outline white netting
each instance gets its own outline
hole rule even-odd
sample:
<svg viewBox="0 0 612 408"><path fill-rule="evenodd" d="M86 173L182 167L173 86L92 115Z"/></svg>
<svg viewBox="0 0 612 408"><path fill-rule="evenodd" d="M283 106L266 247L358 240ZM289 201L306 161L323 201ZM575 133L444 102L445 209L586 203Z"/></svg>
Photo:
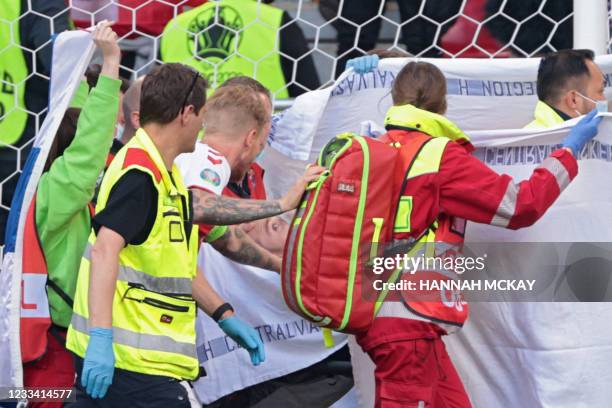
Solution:
<svg viewBox="0 0 612 408"><path fill-rule="evenodd" d="M283 83L274 90L277 107L287 106L293 97L308 90L329 85L343 69L346 60L376 48L405 52L420 56L449 57L491 57L528 56L572 46L572 0L350 0L291 1L274 1L274 6L288 12L279 20L270 21L265 15L267 6L259 4L255 21L240 24L240 17L223 10L225 1L217 3L216 11L190 25L184 35L189 44L195 66L207 71L211 83L221 82L214 78L237 56L251 64L252 72L241 72L248 75L257 74L260 80L267 74L261 70L277 70L267 76L281 76ZM133 79L147 72L160 62L160 38L165 25L176 15L202 4L202 0L21 0L20 18L14 19L0 16L0 28L11 34L9 43L0 46L0 58L6 66L11 44L19 46L30 69L28 81L35 79L41 83L48 79L50 62L41 62L52 38L35 38L35 45L17 44L16 32L27 33L44 25L49 35L65 28L68 12L80 27L105 19L115 20L123 51L122 74ZM3 144L0 150L2 156L0 180L1 209L6 217L12 190L31 144L31 138L42 122L46 109L40 106L35 110L18 102L0 104L0 121L15 112L26 111L29 117L30 131L14 146ZM270 37L245 40L243 34L254 24L260 24L273 33ZM0 85L3 93L10 94L16 85L9 75L0 71ZM279 53L281 68L264 64ZM235 3L254 4L255 0L231 0ZM251 54L256 48L260 59L254 59ZM19 3L19 0L4 0L8 3Z"/></svg>

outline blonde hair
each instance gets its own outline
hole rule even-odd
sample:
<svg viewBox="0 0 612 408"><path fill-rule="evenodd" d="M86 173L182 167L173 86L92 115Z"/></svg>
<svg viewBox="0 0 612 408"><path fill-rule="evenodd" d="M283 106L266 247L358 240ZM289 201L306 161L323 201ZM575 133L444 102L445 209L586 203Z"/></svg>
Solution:
<svg viewBox="0 0 612 408"><path fill-rule="evenodd" d="M256 126L258 133L270 120L269 113L258 92L251 87L243 85L231 85L218 88L207 102L205 106L204 121L205 134L208 135L216 133L232 133L236 131L243 130L249 127Z"/></svg>

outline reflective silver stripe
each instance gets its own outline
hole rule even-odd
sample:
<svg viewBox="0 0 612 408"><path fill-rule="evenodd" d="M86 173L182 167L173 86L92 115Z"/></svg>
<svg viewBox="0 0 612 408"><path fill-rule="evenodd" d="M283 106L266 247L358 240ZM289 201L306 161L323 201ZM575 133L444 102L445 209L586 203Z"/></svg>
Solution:
<svg viewBox="0 0 612 408"><path fill-rule="evenodd" d="M168 352L187 356L191 358L197 359L197 355L194 335L194 344L175 341L171 337L165 336L140 333L117 327L113 327L113 343L128 346L144 350ZM89 331L90 327L88 319L74 312L71 321L71 325L73 329L84 334L89 335Z"/></svg>
<svg viewBox="0 0 612 408"><path fill-rule="evenodd" d="M412 312L404 306L403 302L394 300L392 301L384 301L376 317L392 317L412 319L416 320L425 321L430 321L423 317L417 315Z"/></svg>
<svg viewBox="0 0 612 408"><path fill-rule="evenodd" d="M554 176L558 184L560 191L562 191L569 185L571 181L570 176L567 170L563 164L557 158L553 157L547 157L541 164L540 168L543 168L551 172Z"/></svg>
<svg viewBox="0 0 612 408"><path fill-rule="evenodd" d="M161 293L186 294L192 294L192 278L155 277L128 267L126 266L120 265L118 276L118 279L123 281L141 284L148 290L149 290Z"/></svg>
<svg viewBox="0 0 612 408"><path fill-rule="evenodd" d="M389 317L409 319L427 322L432 322L432 320L414 313L405 306L403 302L393 300L393 301L384 301L376 317ZM453 333L459 330L459 326L437 321L434 323L444 329L448 334Z"/></svg>
<svg viewBox="0 0 612 408"><path fill-rule="evenodd" d="M511 180L496 212L490 224L502 227L507 227L511 219L515 212L517 202L518 190L519 190L516 184L514 184Z"/></svg>
<svg viewBox="0 0 612 408"><path fill-rule="evenodd" d="M120 264L118 275L119 280L143 285L145 289L161 293L180 294L192 294L192 278L156 277L126 266ZM91 245L89 242L85 249L83 257L91 262Z"/></svg>

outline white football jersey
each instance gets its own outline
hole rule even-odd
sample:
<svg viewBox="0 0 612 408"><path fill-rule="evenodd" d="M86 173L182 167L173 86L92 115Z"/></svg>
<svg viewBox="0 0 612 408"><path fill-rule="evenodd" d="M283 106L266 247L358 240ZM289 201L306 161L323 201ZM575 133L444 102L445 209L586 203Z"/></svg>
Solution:
<svg viewBox="0 0 612 408"><path fill-rule="evenodd" d="M197 142L194 152L181 154L176 158L175 163L179 169L183 177L186 188L199 188L217 195L221 195L223 190L230 180L231 169L228 161L223 155L210 147L206 144Z"/></svg>

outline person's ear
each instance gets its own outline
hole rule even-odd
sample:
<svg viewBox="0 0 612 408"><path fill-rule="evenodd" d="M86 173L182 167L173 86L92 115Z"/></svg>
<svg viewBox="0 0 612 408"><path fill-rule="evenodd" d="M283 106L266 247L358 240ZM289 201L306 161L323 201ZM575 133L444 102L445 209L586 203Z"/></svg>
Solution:
<svg viewBox="0 0 612 408"><path fill-rule="evenodd" d="M577 108L578 104L577 100L579 97L576 92L572 90L567 92L564 97L564 101L567 106L572 110Z"/></svg>
<svg viewBox="0 0 612 408"><path fill-rule="evenodd" d="M249 148L258 142L258 133L256 129L250 129L247 134L244 140L245 145L248 149Z"/></svg>
<svg viewBox="0 0 612 408"><path fill-rule="evenodd" d="M189 119L190 116L195 113L195 109L193 105L187 105L180 113L180 120L182 125L186 125L188 123Z"/></svg>
<svg viewBox="0 0 612 408"><path fill-rule="evenodd" d="M135 129L139 129L140 127L140 115L139 111L135 111L131 112L130 118L129 118L131 126Z"/></svg>

